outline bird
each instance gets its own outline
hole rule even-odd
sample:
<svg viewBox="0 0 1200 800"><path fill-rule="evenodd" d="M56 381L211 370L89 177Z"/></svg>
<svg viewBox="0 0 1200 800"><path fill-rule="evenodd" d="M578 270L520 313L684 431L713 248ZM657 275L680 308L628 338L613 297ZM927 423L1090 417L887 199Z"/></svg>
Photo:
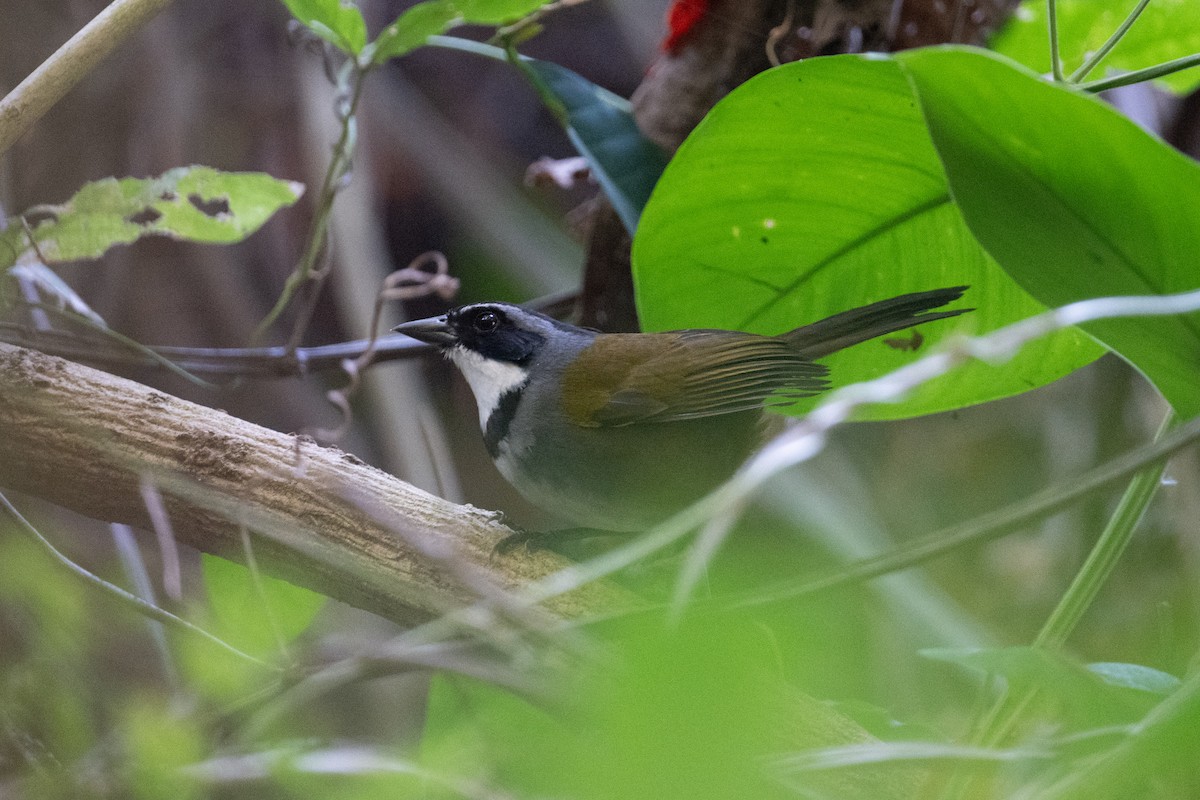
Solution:
<svg viewBox="0 0 1200 800"><path fill-rule="evenodd" d="M485 445L500 473L531 503L580 529L617 532L644 531L699 499L727 480L762 443L770 426L768 408L829 389L828 368L816 360L876 337L965 313L974 309L936 310L961 298L968 287L962 286L905 294L837 314L774 336L719 329L690 329L649 333L608 333L577 327L521 306L499 302L478 302L454 308L444 315L403 323L392 330L436 347L459 369L475 396Z"/></svg>

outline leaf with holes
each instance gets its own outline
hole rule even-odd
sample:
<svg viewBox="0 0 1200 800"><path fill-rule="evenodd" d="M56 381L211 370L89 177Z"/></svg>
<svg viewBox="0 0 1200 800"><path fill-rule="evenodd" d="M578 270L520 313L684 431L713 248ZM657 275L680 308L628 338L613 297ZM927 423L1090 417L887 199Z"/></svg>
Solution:
<svg viewBox="0 0 1200 800"><path fill-rule="evenodd" d="M50 263L100 258L113 245L129 244L145 236L158 235L184 240L209 243L233 243L247 238L280 208L292 205L304 193L302 184L279 180L262 173L226 173L203 166L176 168L154 179L108 178L84 185L71 199L60 205L41 205L10 221L6 230L0 233L0 268L11 266L26 251Z"/></svg>

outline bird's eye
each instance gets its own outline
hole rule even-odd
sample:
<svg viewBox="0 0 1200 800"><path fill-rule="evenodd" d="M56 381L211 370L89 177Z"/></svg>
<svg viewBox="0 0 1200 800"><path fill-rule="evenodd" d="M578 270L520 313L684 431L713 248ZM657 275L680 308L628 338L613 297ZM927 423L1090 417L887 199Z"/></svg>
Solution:
<svg viewBox="0 0 1200 800"><path fill-rule="evenodd" d="M474 316L472 320L472 326L477 333L484 334L490 333L496 330L499 325L500 319L497 313L490 311L481 311Z"/></svg>

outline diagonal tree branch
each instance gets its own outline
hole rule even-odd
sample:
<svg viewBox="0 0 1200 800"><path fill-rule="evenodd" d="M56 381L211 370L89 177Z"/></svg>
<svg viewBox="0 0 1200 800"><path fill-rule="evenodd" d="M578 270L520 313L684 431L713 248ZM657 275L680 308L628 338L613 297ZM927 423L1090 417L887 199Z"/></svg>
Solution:
<svg viewBox="0 0 1200 800"><path fill-rule="evenodd" d="M510 532L491 513L441 500L337 450L261 427L97 370L37 352L0 343L0 486L44 499L97 519L141 525L148 522L139 487L146 476L162 490L177 538L199 550L241 561L239 521L255 532L255 551L267 572L402 623L415 622L538 579L566 565L547 551L492 559L493 544ZM593 585L546 604L549 611L567 617L607 608L623 601L615 588Z"/></svg>

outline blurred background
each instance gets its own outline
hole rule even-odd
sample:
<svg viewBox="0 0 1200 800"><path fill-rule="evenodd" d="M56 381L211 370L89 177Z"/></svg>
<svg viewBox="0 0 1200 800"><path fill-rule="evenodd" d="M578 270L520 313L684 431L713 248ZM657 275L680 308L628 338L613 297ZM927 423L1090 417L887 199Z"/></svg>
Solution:
<svg viewBox="0 0 1200 800"><path fill-rule="evenodd" d="M333 90L316 55L288 40L287 12L279 2L176 2L85 79L0 161L0 202L6 215L68 198L82 183L109 176L150 176L187 163L261 172L307 184L311 193L241 245L215 248L154 238L111 253L100 262L65 266L58 272L113 328L145 344L227 347L245 345L301 254L311 219L311 204L336 134ZM429 249L444 252L463 287L457 302L494 299L522 302L578 288L585 252L576 220L595 190L526 187L525 170L536 158L574 155L565 135L522 78L506 65L460 53L427 48L390 63L370 79L361 110L352 184L339 196L332 236L333 276L305 340L311 345L366 337L371 305L383 277ZM1166 410L1151 387L1111 355L1053 385L1008 400L914 421L844 425L818 459L775 482L735 547L746 557L739 565L776 579L861 556L1012 502L1151 438ZM1119 496L1120 487L1098 493L1026 531L932 562L924 569L804 607L770 607L761 613L781 650L808 652L797 671L806 689L819 697L868 699L895 714L956 733L975 682L936 662L898 670L920 646L1026 644L1035 634L1095 540ZM0 536L0 797L47 757L38 741L53 742L53 759L85 759L112 724L138 713L129 698L171 687L142 621L91 595L12 536ZM1181 676L1200 643L1199 456L1188 450L1170 462L1165 484L1120 566L1070 644L1083 660L1139 662ZM507 512L521 526L546 523L498 478L480 442L474 400L448 364L432 360L377 365L354 398L354 424L339 446L367 461L450 499ZM522 52L563 65L628 98L660 52L667 0L594 0L555 12ZM337 374L237 383L213 393L159 372L133 371L127 376L283 432L334 426L339 419L323 392L344 382ZM296 731L315 736L376 734L401 745L420 737L426 676L418 672L340 691L299 713ZM91 0L0 0L0 90L8 91L106 4ZM24 499L22 507L60 547L98 574L124 581L120 553L106 525ZM332 603L296 645L314 659L331 658L394 632L390 623ZM1113 98L1118 107L1195 154L1200 144L1196 97L1174 100L1140 86ZM411 3L362 0L369 27L375 32ZM436 300L391 309L391 323L440 311ZM197 555L185 554L187 594L203 602ZM154 576L153 538L137 532ZM292 321L285 316L275 340L283 341Z"/></svg>

